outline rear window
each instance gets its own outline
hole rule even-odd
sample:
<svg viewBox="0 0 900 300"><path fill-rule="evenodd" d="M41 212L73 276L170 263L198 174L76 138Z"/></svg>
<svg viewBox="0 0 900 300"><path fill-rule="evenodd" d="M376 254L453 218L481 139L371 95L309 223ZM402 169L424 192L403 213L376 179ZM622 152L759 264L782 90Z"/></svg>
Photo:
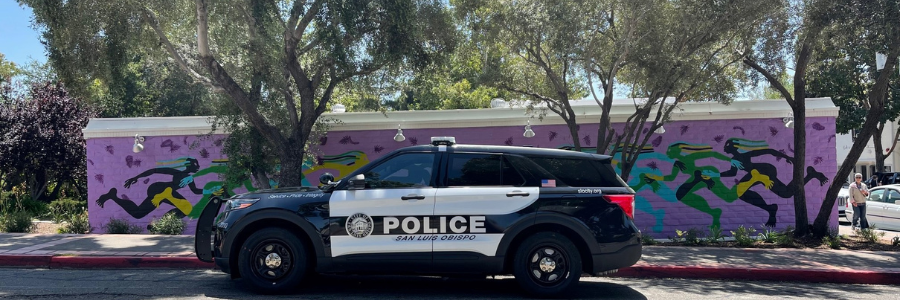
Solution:
<svg viewBox="0 0 900 300"><path fill-rule="evenodd" d="M610 165L597 161L582 159L559 158L545 157L528 157L534 162L565 183L565 185L573 187L621 187L622 185L616 174Z"/></svg>

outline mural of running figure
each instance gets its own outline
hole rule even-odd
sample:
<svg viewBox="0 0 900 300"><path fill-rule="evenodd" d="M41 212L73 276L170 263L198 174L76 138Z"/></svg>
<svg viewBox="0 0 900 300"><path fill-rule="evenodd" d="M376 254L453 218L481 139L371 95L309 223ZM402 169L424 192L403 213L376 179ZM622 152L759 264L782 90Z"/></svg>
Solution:
<svg viewBox="0 0 900 300"><path fill-rule="evenodd" d="M130 215L136 219L141 219L157 208L164 201L176 207L171 210L182 218L186 215L176 204L183 204L186 198L177 191L186 185L193 194L203 194L204 190L197 187L193 180L193 174L201 169L197 158L185 157L174 160L158 162L158 167L145 171L134 177L127 179L124 184L125 188L129 188L141 178L156 174L172 175L172 181L153 182L147 189L146 198L138 204L130 200L119 198L117 188L112 188L105 194L100 196L95 202L102 208L108 200L112 200L125 210Z"/></svg>
<svg viewBox="0 0 900 300"><path fill-rule="evenodd" d="M200 218L198 217L213 196L218 196L224 198L237 194L236 189L240 188L244 188L248 191L253 191L257 190L253 185L249 178L239 183L230 184L223 181L219 180L228 170L227 163L227 159L212 160L210 167L202 169L193 174L182 179L180 186L189 185L196 178L208 174L217 174L217 180L209 181L204 185L202 198L194 204L185 199L178 199L174 198L165 200L176 207L184 215L192 219ZM163 199L154 198L154 205L158 207ZM270 185L274 187L275 183L270 181Z"/></svg>
<svg viewBox="0 0 900 300"><path fill-rule="evenodd" d="M721 182L719 169L712 166L697 166L697 161L708 158L713 158L732 163L732 167L739 163L724 155L714 151L711 146L681 142L677 142L670 145L667 149L666 155L670 158L675 160L671 174L662 177L650 174L646 175L645 179L648 184L657 181L674 181L679 173L691 176L677 188L675 195L677 200L693 208L710 215L713 219L710 228L720 227L721 208L712 208L702 196L695 194L699 190L705 188L709 189L717 196L728 203L733 203L738 197L733 188L728 188ZM763 201L760 203L747 202L769 212L772 217L777 211L777 206L770 206ZM753 184L761 182L770 186L771 180L764 176L756 176L748 179Z"/></svg>
<svg viewBox="0 0 900 300"><path fill-rule="evenodd" d="M793 164L793 158L781 152L770 148L766 141L755 141L738 138L730 138L724 145L724 151L732 156L732 168L720 175L726 177L736 177L739 170L747 171L735 187L735 195L742 200L755 206L762 207L766 206L766 202L760 194L749 189L760 182L765 183L765 187L780 197L785 198L793 198L797 192L788 188L793 182L786 185L777 178L777 168L771 164L767 163L754 162L752 158L767 155L784 158L788 164ZM827 184L828 179L824 174L816 170L811 166L807 166L804 184L808 183L813 179L818 179L821 185ZM777 204L770 204L770 216L766 226L775 226L776 222L775 214L777 210ZM754 180L754 178L766 178L766 181Z"/></svg>
<svg viewBox="0 0 900 300"><path fill-rule="evenodd" d="M666 185L659 181L650 179L651 177L656 178L662 178L662 173L658 166L658 162L666 162L671 163L674 161L663 154L654 152L641 151L637 161L642 163L648 161L647 166L634 166L631 172L637 174L627 183L635 192L635 208L653 216L655 220L655 224L652 229L655 233L663 230L663 221L666 213L664 209L654 209L650 201L638 193L649 188L656 194L670 195L673 194L670 188ZM613 161L617 173L621 174L621 153L617 152L614 156ZM677 200L665 197L660 197L664 200L671 202L675 202ZM658 161L653 163L654 159Z"/></svg>
<svg viewBox="0 0 900 300"><path fill-rule="evenodd" d="M640 151L636 164L647 162L647 166L644 167L634 166L631 172L638 175L631 178L627 184L635 191L635 208L640 211L647 213L653 216L655 220L655 224L652 229L655 233L662 231L664 225L663 222L666 212L664 209L655 209L649 200L640 194L639 192L650 188L654 193L669 194L673 194L670 188L659 181L647 179L650 177L662 179L662 174L657 162L662 162L672 163L675 161L660 153L656 153L651 145L647 145ZM620 150L615 150L611 162L617 174L621 174L622 154ZM581 152L590 153L596 153L596 147L583 147ZM561 149L571 150L573 148L570 144L558 147ZM664 200L671 202L677 202L677 200L671 198L661 197ZM625 147L618 147L614 149L619 149L634 147L630 145ZM658 160L654 162L650 160Z"/></svg>

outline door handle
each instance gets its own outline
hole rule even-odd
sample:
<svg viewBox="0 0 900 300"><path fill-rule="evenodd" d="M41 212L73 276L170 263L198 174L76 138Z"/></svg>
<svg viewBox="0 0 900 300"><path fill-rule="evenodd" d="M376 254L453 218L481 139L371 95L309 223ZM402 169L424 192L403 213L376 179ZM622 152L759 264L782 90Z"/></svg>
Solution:
<svg viewBox="0 0 900 300"><path fill-rule="evenodd" d="M506 194L507 197L515 197L517 196L526 197L530 195L529 193L520 191L513 191L511 192Z"/></svg>
<svg viewBox="0 0 900 300"><path fill-rule="evenodd" d="M424 200L425 198L426 197L422 195L410 194L409 195L401 197L401 200Z"/></svg>

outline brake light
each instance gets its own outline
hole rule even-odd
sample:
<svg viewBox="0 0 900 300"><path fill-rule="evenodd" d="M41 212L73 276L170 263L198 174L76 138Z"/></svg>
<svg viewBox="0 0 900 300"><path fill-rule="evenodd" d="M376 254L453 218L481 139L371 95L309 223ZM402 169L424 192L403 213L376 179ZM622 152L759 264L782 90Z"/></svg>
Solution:
<svg viewBox="0 0 900 300"><path fill-rule="evenodd" d="M626 194L620 195L603 195L603 198L611 203L619 205L623 210L628 217L633 220L634 219L633 215L634 209L634 195Z"/></svg>

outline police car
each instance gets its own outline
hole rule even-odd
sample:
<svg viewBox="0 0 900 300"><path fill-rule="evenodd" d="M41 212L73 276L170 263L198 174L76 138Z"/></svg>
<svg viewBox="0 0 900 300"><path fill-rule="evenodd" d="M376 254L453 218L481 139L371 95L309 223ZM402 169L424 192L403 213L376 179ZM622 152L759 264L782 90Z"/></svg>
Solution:
<svg viewBox="0 0 900 300"><path fill-rule="evenodd" d="M641 256L640 232L633 223L634 193L613 170L610 157L564 150L522 147L459 145L451 138L432 138L432 144L399 149L362 167L337 182L329 173L321 176L322 187L287 188L252 192L225 199L214 199L204 210L198 221L195 248L200 260L212 262L234 278L240 277L260 293L288 292L314 273L457 275L489 275L512 274L525 291L538 296L561 295L574 289L582 274L601 275L635 264Z"/></svg>

